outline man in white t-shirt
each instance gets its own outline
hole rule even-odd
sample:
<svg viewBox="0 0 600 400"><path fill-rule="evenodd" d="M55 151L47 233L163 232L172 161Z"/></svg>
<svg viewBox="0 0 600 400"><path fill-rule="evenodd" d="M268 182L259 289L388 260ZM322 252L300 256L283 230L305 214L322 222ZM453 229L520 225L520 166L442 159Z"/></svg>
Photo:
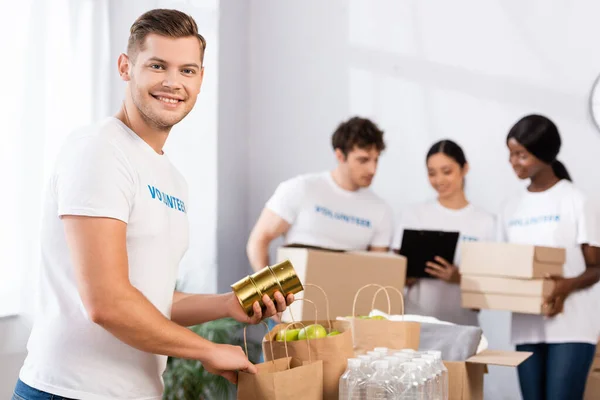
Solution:
<svg viewBox="0 0 600 400"><path fill-rule="evenodd" d="M269 264L268 254L270 242L284 234L286 244L295 244L341 250L361 250L384 251L388 250L393 232L393 218L391 208L369 188L376 172L380 154L385 148L382 131L371 120L354 117L339 125L332 137L332 144L338 164L335 170L295 177L280 184L273 195L268 201L250 235L247 246L247 254L254 270L258 270Z"/></svg>
<svg viewBox="0 0 600 400"><path fill-rule="evenodd" d="M118 70L126 85L125 101L117 116L71 134L61 151L49 184L44 209L41 234L42 264L38 285L35 290L39 296L34 324L28 344L28 355L21 370L13 398L18 400L73 398L91 400L127 399L162 399L163 387L162 375L168 356L199 360L209 372L221 375L235 383L237 370L256 371L240 347L210 343L185 327L229 316L243 322L254 323L285 309L287 301L278 292L275 304L265 296L265 312L256 302L252 319L246 315L232 293L221 295L194 295L175 292L178 265L188 246L188 192L185 179L173 166L162 150L171 128L190 112L200 91L204 71L202 64L206 44L191 16L174 10L152 10L141 16L132 26L127 52L119 57Z"/></svg>

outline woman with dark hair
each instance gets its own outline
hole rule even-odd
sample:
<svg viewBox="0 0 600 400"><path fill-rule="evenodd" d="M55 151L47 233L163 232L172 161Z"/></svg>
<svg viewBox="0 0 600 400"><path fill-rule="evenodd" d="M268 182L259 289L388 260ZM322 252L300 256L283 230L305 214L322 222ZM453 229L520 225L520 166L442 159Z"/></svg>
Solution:
<svg viewBox="0 0 600 400"><path fill-rule="evenodd" d="M544 316L512 313L512 341L519 351L533 352L532 356L518 367L521 390L524 400L553 399L575 400L583 398L586 380L594 355L599 332L597 320L598 312L594 310L595 301L592 288L600 279L599 257L598 248L600 241L597 217L590 207L587 197L574 186L566 169L557 159L561 144L561 139L556 125L546 117L538 115L528 115L517 122L509 132L506 143L510 152L510 162L517 177L530 180L527 189L508 199L502 210L499 222L503 238L506 242L566 248L565 277L551 277L555 282L554 290L543 304Z"/></svg>
<svg viewBox="0 0 600 400"><path fill-rule="evenodd" d="M464 192L465 177L470 169L462 148L451 140L442 140L432 146L426 156L426 163L430 184L437 193L437 199L413 206L403 212L392 243L395 250L400 248L404 229L447 231L460 232L461 241L489 241L494 239L496 230L493 216L469 203ZM408 283L409 288L406 297L406 313L430 316L446 321L464 325L478 326L477 312L461 308L459 261L458 251L454 260L446 260L438 256L435 261L427 264L426 272L432 277L412 281Z"/></svg>

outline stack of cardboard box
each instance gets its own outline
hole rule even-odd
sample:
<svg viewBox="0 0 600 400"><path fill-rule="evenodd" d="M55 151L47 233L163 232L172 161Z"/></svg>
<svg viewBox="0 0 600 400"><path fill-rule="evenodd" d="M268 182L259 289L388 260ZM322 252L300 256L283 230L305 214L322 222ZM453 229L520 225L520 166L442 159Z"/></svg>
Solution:
<svg viewBox="0 0 600 400"><path fill-rule="evenodd" d="M588 377L584 399L585 400L595 400L600 398L600 341L597 346L596 351L595 357Z"/></svg>
<svg viewBox="0 0 600 400"><path fill-rule="evenodd" d="M553 280L545 279L548 275L555 276L562 276L566 255L564 249L529 245L498 243L468 242L461 245L461 290L462 304L463 308L502 310L506 310L520 313L543 314L542 306L545 298L552 292L554 285Z"/></svg>

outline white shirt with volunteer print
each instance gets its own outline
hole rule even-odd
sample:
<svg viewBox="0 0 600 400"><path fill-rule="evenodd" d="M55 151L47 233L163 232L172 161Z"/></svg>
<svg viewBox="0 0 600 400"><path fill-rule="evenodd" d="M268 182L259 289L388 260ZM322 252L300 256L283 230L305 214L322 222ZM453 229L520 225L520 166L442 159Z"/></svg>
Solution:
<svg viewBox="0 0 600 400"><path fill-rule="evenodd" d="M166 365L166 357L140 351L120 341L110 333L90 320L78 291L75 274L66 241L61 216L71 215L114 218L127 223L126 242L130 282L165 316L169 319L179 262L188 248L187 184L165 155L159 155L132 131L114 117L74 133L67 140L60 153L48 187L44 206L41 234L42 266L36 289L38 299L33 328L28 343L28 354L20 373L21 380L32 387L64 397L91 400L134 399L138 400L161 399L163 390L162 374Z"/></svg>
<svg viewBox="0 0 600 400"><path fill-rule="evenodd" d="M369 247L389 247L393 228L393 215L390 207L367 187L354 191L347 191L336 184L329 171L320 173L302 175L281 183L266 204L266 208L272 211L292 225L285 236L285 244L299 244L322 247L339 250L365 250Z"/></svg>
<svg viewBox="0 0 600 400"><path fill-rule="evenodd" d="M409 208L402 213L398 226L395 233L392 248L400 249L404 229L447 231L452 231L461 233L454 260L447 260L460 267L460 242L469 241L493 241L496 235L495 220L493 215L470 204L463 208L458 210L449 209L443 206L437 200L419 204ZM436 278L422 278L406 292L406 313L413 314L431 316L441 320L463 325L478 326L477 312L462 308L461 301L460 285L448 283Z"/></svg>
<svg viewBox="0 0 600 400"><path fill-rule="evenodd" d="M600 236L598 216L584 194L574 187L572 183L566 180L561 180L551 188L543 192L534 192L524 191L509 199L504 206L500 216L501 239L511 243L515 243L566 248L566 262L564 266L564 276L568 278L575 277L583 273L587 269L581 248L582 243L600 247ZM573 293L566 299L563 312L551 319L539 315L512 313L512 343L519 344L580 342L593 344L597 343L599 332L597 286Z"/></svg>

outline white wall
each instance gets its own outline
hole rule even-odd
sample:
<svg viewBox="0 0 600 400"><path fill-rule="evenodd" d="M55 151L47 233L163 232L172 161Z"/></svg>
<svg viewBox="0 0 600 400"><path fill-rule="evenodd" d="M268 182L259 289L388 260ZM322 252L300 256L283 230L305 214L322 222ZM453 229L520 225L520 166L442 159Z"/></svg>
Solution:
<svg viewBox="0 0 600 400"><path fill-rule="evenodd" d="M466 185L471 202L495 212L506 194L521 185L512 174L504 141L509 128L522 115L533 112L543 113L554 119L562 133L564 144L560 157L565 162L578 186L600 200L600 187L593 171L600 146L600 133L594 128L588 115L587 102L592 82L600 71L600 52L596 51L600 28L594 19L600 12L600 4L596 2L495 1L491 2L459 1L331 1L307 0L302 2L251 2L250 37L250 70L249 225L254 222L264 203L280 181L296 174L332 167L333 159L329 143L331 133L339 121L354 114L372 117L383 129L389 147L381 161L374 189L389 201L397 212L410 203L429 199L434 195L427 182L424 159L428 146L442 137L452 137L464 147L472 168ZM492 366L486 380L486 399L519 399L516 370ZM509 313L483 312L481 323L493 348L508 349Z"/></svg>

